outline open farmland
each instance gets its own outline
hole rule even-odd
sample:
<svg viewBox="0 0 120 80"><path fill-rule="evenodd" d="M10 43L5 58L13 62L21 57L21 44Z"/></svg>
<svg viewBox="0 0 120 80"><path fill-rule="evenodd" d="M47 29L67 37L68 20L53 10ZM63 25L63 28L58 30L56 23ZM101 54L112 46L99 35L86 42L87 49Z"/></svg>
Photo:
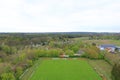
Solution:
<svg viewBox="0 0 120 80"><path fill-rule="evenodd" d="M43 60L43 62L39 65L38 66L33 73L29 79L30 80L102 80L101 78L93 69L87 62L88 61L82 60L76 60L70 59L68 60L64 59L66 60L62 59L57 59L53 60Z"/></svg>

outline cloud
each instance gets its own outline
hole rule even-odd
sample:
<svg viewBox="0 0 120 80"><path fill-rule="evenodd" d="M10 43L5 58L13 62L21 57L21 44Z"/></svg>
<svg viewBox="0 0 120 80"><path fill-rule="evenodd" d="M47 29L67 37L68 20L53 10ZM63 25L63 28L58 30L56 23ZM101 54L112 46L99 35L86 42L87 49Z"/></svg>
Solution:
<svg viewBox="0 0 120 80"><path fill-rule="evenodd" d="M110 31L114 32L119 30L118 27L119 26L120 26L119 20L120 22L120 1L118 0L76 0L4 0L0 1L0 31L3 32L3 31L8 32L52 32L73 31ZM103 29L102 27L104 27L104 30Z"/></svg>

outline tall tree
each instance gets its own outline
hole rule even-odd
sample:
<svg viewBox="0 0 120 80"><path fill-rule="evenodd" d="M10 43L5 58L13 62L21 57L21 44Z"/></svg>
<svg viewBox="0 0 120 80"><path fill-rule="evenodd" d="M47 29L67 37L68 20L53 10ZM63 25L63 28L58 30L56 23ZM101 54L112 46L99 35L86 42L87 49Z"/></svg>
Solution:
<svg viewBox="0 0 120 80"><path fill-rule="evenodd" d="M120 62L118 63L117 63L114 65L111 73L112 73L112 76L113 80L120 80Z"/></svg>

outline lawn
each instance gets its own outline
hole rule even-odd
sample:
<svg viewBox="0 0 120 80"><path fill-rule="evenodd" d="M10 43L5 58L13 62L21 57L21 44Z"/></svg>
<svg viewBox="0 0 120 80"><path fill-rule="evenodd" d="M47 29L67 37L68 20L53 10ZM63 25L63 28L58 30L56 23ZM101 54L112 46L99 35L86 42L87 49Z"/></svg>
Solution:
<svg viewBox="0 0 120 80"><path fill-rule="evenodd" d="M93 69L88 63L86 60L77 60L79 59L75 60L71 59L67 60L60 59L56 59L54 60L43 60L38 66L33 73L29 78L29 80L102 80L101 78Z"/></svg>

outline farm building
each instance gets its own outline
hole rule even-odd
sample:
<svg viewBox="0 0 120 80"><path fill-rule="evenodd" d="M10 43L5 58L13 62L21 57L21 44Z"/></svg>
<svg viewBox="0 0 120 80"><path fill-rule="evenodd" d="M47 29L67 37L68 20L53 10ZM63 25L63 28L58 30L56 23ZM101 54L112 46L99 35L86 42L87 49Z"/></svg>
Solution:
<svg viewBox="0 0 120 80"><path fill-rule="evenodd" d="M115 52L116 46L112 44L103 44L99 46L99 49L102 50L107 50L109 52Z"/></svg>
<svg viewBox="0 0 120 80"><path fill-rule="evenodd" d="M118 46L117 45L116 49L119 53L120 51L120 47Z"/></svg>

